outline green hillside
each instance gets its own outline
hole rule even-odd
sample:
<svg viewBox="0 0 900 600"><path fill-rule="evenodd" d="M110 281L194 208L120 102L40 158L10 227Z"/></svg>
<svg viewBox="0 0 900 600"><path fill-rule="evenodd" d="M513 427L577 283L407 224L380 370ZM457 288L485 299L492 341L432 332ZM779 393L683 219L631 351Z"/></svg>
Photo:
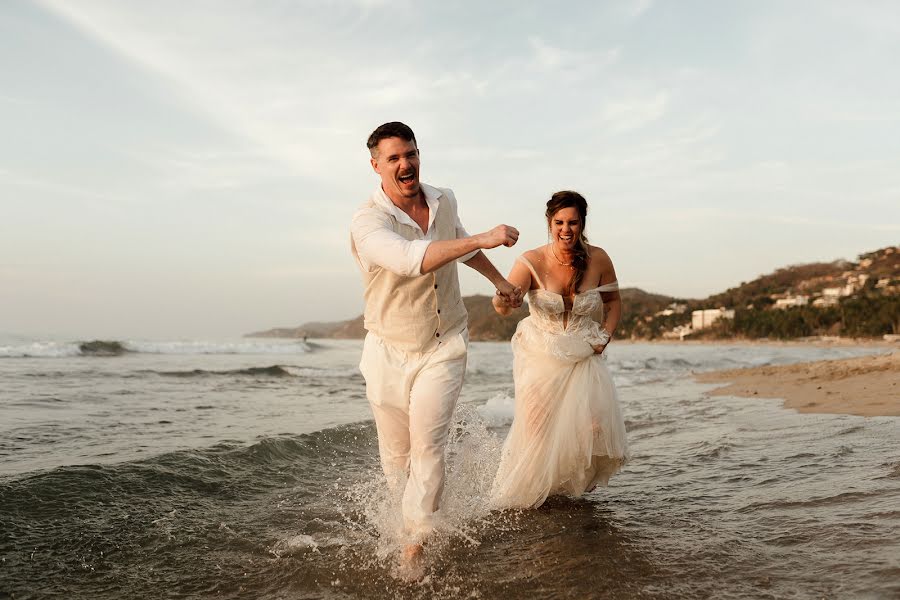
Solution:
<svg viewBox="0 0 900 600"><path fill-rule="evenodd" d="M733 319L723 319L704 329L690 332L689 339L728 338L773 338L784 339L820 335L839 335L857 337L874 337L900 333L900 247L893 246L860 255L857 262L839 261L788 266L703 299L679 299L634 288L621 289L623 312L616 338L655 339L670 335L674 328L690 326L692 310L720 308L734 311ZM527 316L527 307L523 306L508 317L500 317L493 309L490 296L474 295L463 298L469 315L469 331L472 340L509 340L514 332L518 321ZM365 336L361 315L351 320L328 323L314 322L291 328L279 328L250 334L246 337L331 338L357 339ZM805 297L805 305L781 307L778 302L802 302Z"/></svg>

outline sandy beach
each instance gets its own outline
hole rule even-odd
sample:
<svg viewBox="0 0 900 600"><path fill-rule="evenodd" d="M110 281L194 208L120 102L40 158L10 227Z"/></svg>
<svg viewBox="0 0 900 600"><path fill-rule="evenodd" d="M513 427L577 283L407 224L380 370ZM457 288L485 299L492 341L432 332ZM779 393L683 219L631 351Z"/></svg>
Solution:
<svg viewBox="0 0 900 600"><path fill-rule="evenodd" d="M784 398L786 407L805 413L829 413L865 416L900 416L900 352L896 351L889 354L784 365L718 371L694 374L699 382L727 382L725 386L713 390L708 394L748 397Z"/></svg>
<svg viewBox="0 0 900 600"><path fill-rule="evenodd" d="M788 339L783 340L763 338L758 339L736 338L708 339L659 339L645 340L615 339L614 343L619 345L636 344L644 344L682 346L745 346L792 347L845 348L850 347L883 348L887 351L900 349L899 342L868 338L831 337L819 337Z"/></svg>

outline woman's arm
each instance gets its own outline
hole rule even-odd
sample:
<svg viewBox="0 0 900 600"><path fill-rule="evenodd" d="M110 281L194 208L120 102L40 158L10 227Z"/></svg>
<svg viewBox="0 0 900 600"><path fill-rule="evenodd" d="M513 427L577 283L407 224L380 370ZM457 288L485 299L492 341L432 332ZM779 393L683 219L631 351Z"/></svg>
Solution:
<svg viewBox="0 0 900 600"><path fill-rule="evenodd" d="M610 335L611 338L614 334L620 320L622 307L620 293L617 291L613 292L606 292L600 293L604 303L604 321L602 325Z"/></svg>
<svg viewBox="0 0 900 600"><path fill-rule="evenodd" d="M605 343L594 347L596 353L602 353L614 335L620 319L622 308L621 297L619 291L613 291L611 292L601 292L601 296L604 306L604 319L601 326L609 334L609 340ZM600 281L600 285L605 285L617 281L617 278L613 264L607 253L601 249L597 248L595 254L594 252L591 259L601 261L602 267Z"/></svg>
<svg viewBox="0 0 900 600"><path fill-rule="evenodd" d="M523 294L532 287L532 274L525 264L517 260L514 265L507 279L507 281L518 289ZM513 307L505 296L495 295L492 300L493 307L497 313L503 316L509 315L512 311Z"/></svg>

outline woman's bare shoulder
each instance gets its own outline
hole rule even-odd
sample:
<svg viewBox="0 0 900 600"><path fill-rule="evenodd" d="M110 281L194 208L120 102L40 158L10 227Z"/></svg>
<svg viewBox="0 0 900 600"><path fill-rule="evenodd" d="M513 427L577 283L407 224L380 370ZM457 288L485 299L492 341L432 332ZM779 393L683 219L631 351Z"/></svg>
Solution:
<svg viewBox="0 0 900 600"><path fill-rule="evenodd" d="M597 246L589 245L590 257L592 261L598 261L602 263L612 263L611 259L607 252L602 248Z"/></svg>
<svg viewBox="0 0 900 600"><path fill-rule="evenodd" d="M543 246L523 252L521 256L534 264L535 263L542 262L544 258Z"/></svg>
<svg viewBox="0 0 900 600"><path fill-rule="evenodd" d="M616 273L611 259L606 251L600 247L590 246L591 256L591 271L597 275L599 279L598 285L602 285L610 283L616 280Z"/></svg>

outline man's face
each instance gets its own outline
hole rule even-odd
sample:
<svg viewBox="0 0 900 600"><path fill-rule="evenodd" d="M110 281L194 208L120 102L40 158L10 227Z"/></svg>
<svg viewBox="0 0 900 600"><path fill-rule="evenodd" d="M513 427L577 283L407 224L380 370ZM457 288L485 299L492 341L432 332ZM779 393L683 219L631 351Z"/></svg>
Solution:
<svg viewBox="0 0 900 600"><path fill-rule="evenodd" d="M420 163L418 150L416 144L412 141L407 141L397 137L384 138L378 143L371 161L374 170L380 175L383 189L391 199L413 198L419 197L420 192L419 171Z"/></svg>

